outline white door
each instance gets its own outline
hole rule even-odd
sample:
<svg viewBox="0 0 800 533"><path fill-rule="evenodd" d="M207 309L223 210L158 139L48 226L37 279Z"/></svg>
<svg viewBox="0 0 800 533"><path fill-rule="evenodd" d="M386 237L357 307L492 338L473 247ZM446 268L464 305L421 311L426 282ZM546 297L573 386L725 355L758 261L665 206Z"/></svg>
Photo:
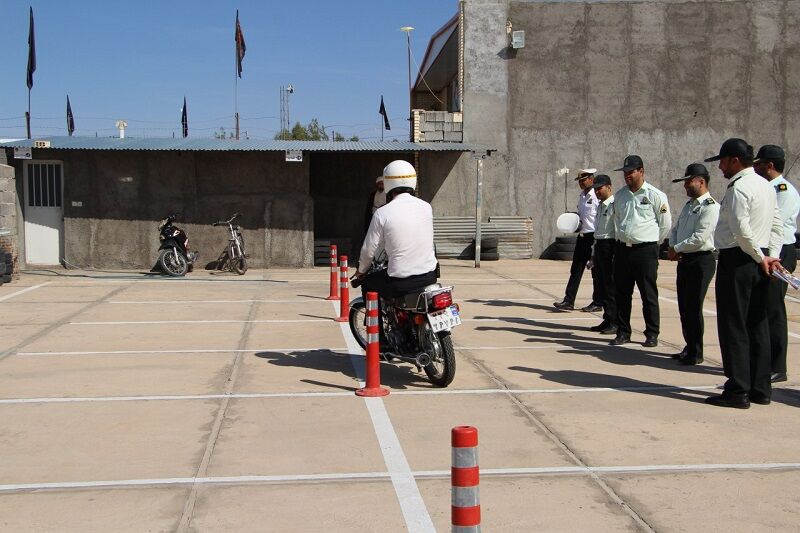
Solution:
<svg viewBox="0 0 800 533"><path fill-rule="evenodd" d="M24 214L26 263L44 265L58 265L61 258L63 227L63 178L61 161L33 161L25 163L25 193Z"/></svg>

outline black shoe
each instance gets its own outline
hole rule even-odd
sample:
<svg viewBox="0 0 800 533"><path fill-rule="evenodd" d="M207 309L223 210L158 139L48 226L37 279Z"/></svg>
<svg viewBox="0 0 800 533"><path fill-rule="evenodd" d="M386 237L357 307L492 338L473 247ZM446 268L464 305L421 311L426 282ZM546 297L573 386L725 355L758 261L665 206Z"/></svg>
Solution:
<svg viewBox="0 0 800 533"><path fill-rule="evenodd" d="M658 341L657 337L653 336L649 336L651 337L646 337L646 339L644 343L643 344L644 347L655 347L658 345Z"/></svg>
<svg viewBox="0 0 800 533"><path fill-rule="evenodd" d="M776 373L771 373L770 378L771 383L786 382L787 380L787 374L784 372L774 372Z"/></svg>
<svg viewBox="0 0 800 533"><path fill-rule="evenodd" d="M605 329L606 329L611 326L608 322L604 321L601 322L601 323L595 326L590 327L589 330L592 331L597 332L601 332Z"/></svg>
<svg viewBox="0 0 800 533"><path fill-rule="evenodd" d="M684 347L681 352L673 354L671 357L674 359L679 360L686 356L688 352L686 347Z"/></svg>
<svg viewBox="0 0 800 533"><path fill-rule="evenodd" d="M593 302L586 306L580 309L583 312L598 312L603 310L603 307L599 304Z"/></svg>
<svg viewBox="0 0 800 533"><path fill-rule="evenodd" d="M630 342L630 338L628 337L617 335L613 340L609 342L609 345L616 346L622 345Z"/></svg>
<svg viewBox="0 0 800 533"><path fill-rule="evenodd" d="M613 325L610 325L599 332L602 334L608 335L611 334L616 334L617 332L617 327Z"/></svg>
<svg viewBox="0 0 800 533"><path fill-rule="evenodd" d="M556 308L562 311L570 311L574 310L574 304L570 303L566 301L562 301L560 302L556 302L552 305Z"/></svg>
<svg viewBox="0 0 800 533"><path fill-rule="evenodd" d="M686 366L702 364L704 360L703 357L695 357L687 355L679 358L678 361L681 365L688 365Z"/></svg>
<svg viewBox="0 0 800 533"><path fill-rule="evenodd" d="M769 405L771 402L771 398L766 396L755 394L750 394L749 398L751 402L761 405Z"/></svg>
<svg viewBox="0 0 800 533"><path fill-rule="evenodd" d="M750 406L750 402L746 395L736 396L730 396L724 394L711 396L705 399L705 403L716 406L743 409L748 409Z"/></svg>

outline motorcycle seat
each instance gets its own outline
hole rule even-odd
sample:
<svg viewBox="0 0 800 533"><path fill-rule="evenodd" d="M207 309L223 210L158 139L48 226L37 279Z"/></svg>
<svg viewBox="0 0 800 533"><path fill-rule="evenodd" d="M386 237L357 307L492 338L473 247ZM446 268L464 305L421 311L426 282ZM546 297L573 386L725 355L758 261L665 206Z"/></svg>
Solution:
<svg viewBox="0 0 800 533"><path fill-rule="evenodd" d="M438 289L442 287L440 283L435 283L426 286L421 289L417 289L411 292L394 297L392 300L395 306L407 309L424 309L424 301L420 296L427 291Z"/></svg>

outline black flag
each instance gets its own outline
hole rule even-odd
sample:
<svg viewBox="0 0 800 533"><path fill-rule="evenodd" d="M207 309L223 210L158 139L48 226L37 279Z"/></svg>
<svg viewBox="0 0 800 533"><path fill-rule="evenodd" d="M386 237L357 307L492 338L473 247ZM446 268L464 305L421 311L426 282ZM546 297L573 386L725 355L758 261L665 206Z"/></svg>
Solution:
<svg viewBox="0 0 800 533"><path fill-rule="evenodd" d="M384 122L384 129L387 130L391 130L386 110L384 105L383 96L381 96L381 101L380 105L379 114L383 116Z"/></svg>
<svg viewBox="0 0 800 533"><path fill-rule="evenodd" d="M184 96L184 101L183 105L181 118L182 130L182 134L185 139L188 135L188 121L187 112L186 99Z"/></svg>
<svg viewBox="0 0 800 533"><path fill-rule="evenodd" d="M68 135L72 136L75 129L73 113L71 107L69 97L67 94L67 100L66 115Z"/></svg>
<svg viewBox="0 0 800 533"><path fill-rule="evenodd" d="M239 15L237 9L236 16L235 37L236 47L237 67L238 77L241 78L242 70L242 62L244 58L246 50L246 46L245 42L239 21Z"/></svg>
<svg viewBox="0 0 800 533"><path fill-rule="evenodd" d="M29 31L29 35L28 39L29 49L27 69L27 86L30 90L33 86L33 74L36 69L35 37L34 36L34 20L32 11L32 7L30 8Z"/></svg>

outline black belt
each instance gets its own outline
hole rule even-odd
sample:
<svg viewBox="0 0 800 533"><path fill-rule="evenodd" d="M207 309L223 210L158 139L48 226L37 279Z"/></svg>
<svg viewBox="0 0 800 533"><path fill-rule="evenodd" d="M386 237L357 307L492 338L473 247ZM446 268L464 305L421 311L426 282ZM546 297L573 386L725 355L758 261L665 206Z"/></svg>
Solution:
<svg viewBox="0 0 800 533"><path fill-rule="evenodd" d="M722 249L719 252L721 256L731 256L735 255L744 254L750 257L744 250L737 246L738 247L734 247ZM766 256L768 255L768 248L761 248L762 253Z"/></svg>
<svg viewBox="0 0 800 533"><path fill-rule="evenodd" d="M682 253L681 255L688 258L691 257L695 257L713 254L713 251L707 250L709 251L702 251L686 253Z"/></svg>
<svg viewBox="0 0 800 533"><path fill-rule="evenodd" d="M618 245L619 245L624 248L634 248L632 249L640 248L653 245L657 245L657 242L653 242L635 243L629 244L622 241L617 241Z"/></svg>
<svg viewBox="0 0 800 533"><path fill-rule="evenodd" d="M578 236L579 237L594 236L594 232L587 232L583 233L579 233Z"/></svg>

